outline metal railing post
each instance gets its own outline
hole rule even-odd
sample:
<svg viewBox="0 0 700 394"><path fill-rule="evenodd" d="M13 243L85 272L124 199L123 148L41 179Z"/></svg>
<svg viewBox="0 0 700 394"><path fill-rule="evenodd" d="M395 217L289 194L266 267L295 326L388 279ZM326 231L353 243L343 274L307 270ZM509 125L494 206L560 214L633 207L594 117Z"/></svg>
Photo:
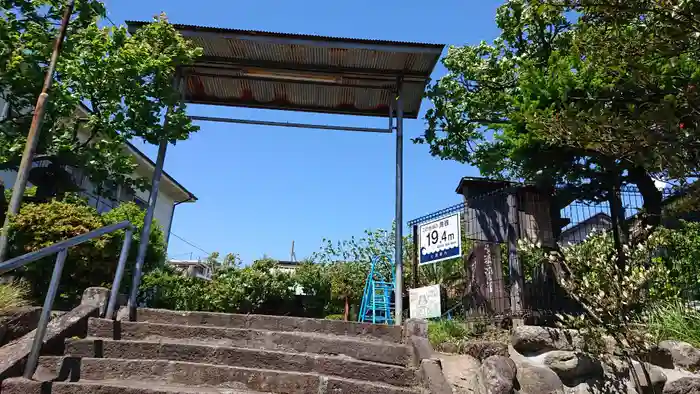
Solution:
<svg viewBox="0 0 700 394"><path fill-rule="evenodd" d="M63 268L67 255L67 249L62 249L58 254L56 260L50 284L44 303L39 322L36 330L32 348L25 367L24 376L27 379L31 379L37 367L40 354L47 328L48 323L50 319L54 300L57 292Z"/></svg>
<svg viewBox="0 0 700 394"><path fill-rule="evenodd" d="M113 282L107 309L105 314L105 318L112 319L114 316L114 312L116 307L119 290L125 269L126 261L128 257L133 234L133 228L129 227L125 232L124 239L118 262L118 264Z"/></svg>

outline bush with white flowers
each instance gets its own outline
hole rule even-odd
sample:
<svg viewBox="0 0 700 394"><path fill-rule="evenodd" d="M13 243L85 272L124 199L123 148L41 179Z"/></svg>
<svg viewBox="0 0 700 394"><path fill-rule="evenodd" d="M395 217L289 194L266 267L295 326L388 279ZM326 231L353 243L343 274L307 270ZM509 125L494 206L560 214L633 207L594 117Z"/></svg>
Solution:
<svg viewBox="0 0 700 394"><path fill-rule="evenodd" d="M584 242L564 247L557 251L548 253L540 252L542 256L553 267L559 283L571 297L580 303L586 313L579 315L560 315L561 324L569 328L578 329L592 340L601 339L603 335L608 335L638 350L648 347L648 338L640 321L644 311L650 307L670 300L678 296L678 290L671 285L669 278L670 271L658 253L665 237L659 232L655 232L641 242L622 245L622 253L620 257L610 232L594 232ZM535 245L521 244L521 249L532 254L538 249Z"/></svg>

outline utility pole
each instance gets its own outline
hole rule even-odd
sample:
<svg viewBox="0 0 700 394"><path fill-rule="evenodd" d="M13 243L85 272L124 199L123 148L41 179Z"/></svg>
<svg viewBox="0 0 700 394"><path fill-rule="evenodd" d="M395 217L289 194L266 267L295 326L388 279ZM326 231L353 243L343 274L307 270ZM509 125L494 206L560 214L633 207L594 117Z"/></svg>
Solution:
<svg viewBox="0 0 700 394"><path fill-rule="evenodd" d="M295 252L295 242L293 239L292 243L290 257L290 261L292 262L296 262L297 260Z"/></svg>
<svg viewBox="0 0 700 394"><path fill-rule="evenodd" d="M64 40L66 36L69 23L75 4L75 0L69 0L63 15L61 24L58 36L55 42L48 69L46 73L42 90L38 97L24 151L21 160L5 220L0 235L0 261L4 261L7 256L8 246L9 224L12 217L18 214L27 183L29 175L38 143L42 125L45 115L45 110L49 100L49 91L53 82L56 65L62 46Z"/></svg>

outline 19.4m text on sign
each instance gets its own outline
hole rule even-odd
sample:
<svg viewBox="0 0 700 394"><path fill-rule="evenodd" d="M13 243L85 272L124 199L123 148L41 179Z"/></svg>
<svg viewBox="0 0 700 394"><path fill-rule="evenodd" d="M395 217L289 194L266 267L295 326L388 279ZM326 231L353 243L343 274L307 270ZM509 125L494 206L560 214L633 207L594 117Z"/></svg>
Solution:
<svg viewBox="0 0 700 394"><path fill-rule="evenodd" d="M419 265L435 263L461 256L461 227L460 214L458 213L419 226Z"/></svg>

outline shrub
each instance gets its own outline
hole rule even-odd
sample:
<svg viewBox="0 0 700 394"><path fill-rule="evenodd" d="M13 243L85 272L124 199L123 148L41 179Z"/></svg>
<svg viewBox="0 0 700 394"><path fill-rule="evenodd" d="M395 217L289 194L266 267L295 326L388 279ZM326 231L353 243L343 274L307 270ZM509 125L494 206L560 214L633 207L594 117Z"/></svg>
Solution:
<svg viewBox="0 0 700 394"><path fill-rule="evenodd" d="M344 320L344 315L342 314L332 314L324 317L324 319L329 320Z"/></svg>
<svg viewBox="0 0 700 394"><path fill-rule="evenodd" d="M102 215L102 221L104 226L117 223L127 220L131 222L135 227L132 238L127 264L122 282L120 291L125 292L131 288L134 264L136 260L146 212L140 208L134 202L126 202ZM165 236L157 220L154 218L152 222L148 246L143 268L143 272L149 272L164 265L166 257L166 251ZM108 248L106 252L110 256L118 256L121 250L125 233L124 229L110 234L111 240ZM113 257L116 263L116 257Z"/></svg>
<svg viewBox="0 0 700 394"><path fill-rule="evenodd" d="M211 281L187 277L170 268L159 268L144 276L141 287L141 300L151 307L181 310L193 310L236 313L276 314L285 315L298 313L297 298L294 292L294 282L289 274L272 269L276 263L272 260L261 260L246 268L228 267L219 269Z"/></svg>
<svg viewBox="0 0 700 394"><path fill-rule="evenodd" d="M126 219L131 220L137 227L142 228L144 213L134 204L127 203L102 216L93 208L79 200L64 201L52 200L45 203L29 203L22 205L20 213L13 218L11 228L11 256L16 256L41 249L56 243ZM115 273L124 233L122 231L94 239L69 249L63 272L55 305L59 308L70 308L78 303L84 289L91 286L101 286L110 287ZM30 284L30 298L36 302L42 302L53 271L56 255L29 264L16 273ZM162 230L154 224L151 236L144 272L155 267L164 260L165 248ZM122 285L123 290L129 286L137 249L140 232L134 234L135 241L132 245L125 275Z"/></svg>
<svg viewBox="0 0 700 394"><path fill-rule="evenodd" d="M144 275L142 281L140 288L140 301L151 307L175 310L211 310L209 304L205 301L209 293L208 282L197 278L186 277L169 267L165 266L156 269Z"/></svg>
<svg viewBox="0 0 700 394"><path fill-rule="evenodd" d="M673 229L660 228L658 232L661 247L658 255L670 271L670 279L674 287L686 297L696 299L700 299L700 266L698 263L700 260L700 223L680 221L677 228Z"/></svg>
<svg viewBox="0 0 700 394"><path fill-rule="evenodd" d="M4 283L0 285L0 315L17 308L25 306L28 304L27 298L28 294L28 290L26 286L18 283Z"/></svg>
<svg viewBox="0 0 700 394"><path fill-rule="evenodd" d="M609 335L620 341L624 341L637 350L642 350L648 347L648 337L641 326L634 323L647 308L669 301L679 294L670 284L669 275L670 271L658 255L659 249L665 238L658 232L652 233L648 238L636 243L622 245L623 256L619 256L610 232L598 232L590 235L585 241L548 254L548 261L552 264L559 283L569 295L583 306L585 314L560 316L563 325L569 328L579 329L588 339L590 344L601 344L603 335ZM520 245L527 251L536 248L532 245Z"/></svg>
<svg viewBox="0 0 700 394"><path fill-rule="evenodd" d="M290 275L273 269L276 263L274 260L258 260L251 266L239 269L231 268L221 270L210 283L213 310L228 312L267 314L289 314L297 308L293 307L295 303L294 284Z"/></svg>
<svg viewBox="0 0 700 394"><path fill-rule="evenodd" d="M13 217L11 231L11 255L16 256L38 250L64 240L98 229L103 225L97 212L89 206L56 201L40 204L31 203L22 205L19 215ZM75 303L86 287L100 285L108 281L107 276L110 270L102 262L107 260L104 251L108 242L107 237L101 237L71 248L68 253L58 291L56 302L57 307L65 307ZM46 293L54 267L56 256L53 255L29 264L19 271L18 275L27 281L31 286L30 293L33 300L40 303Z"/></svg>

